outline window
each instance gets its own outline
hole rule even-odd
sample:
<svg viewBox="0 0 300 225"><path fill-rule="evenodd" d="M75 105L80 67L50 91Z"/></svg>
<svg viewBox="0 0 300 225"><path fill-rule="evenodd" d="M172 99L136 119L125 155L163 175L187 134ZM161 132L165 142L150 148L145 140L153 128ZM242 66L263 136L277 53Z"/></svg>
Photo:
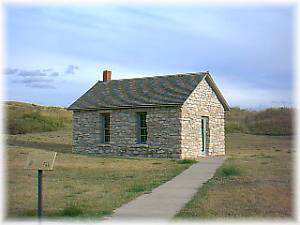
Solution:
<svg viewBox="0 0 300 225"><path fill-rule="evenodd" d="M110 141L110 114L106 113L108 114L102 114L102 142L105 143L109 143Z"/></svg>
<svg viewBox="0 0 300 225"><path fill-rule="evenodd" d="M147 141L147 126L146 117L147 113L145 112L141 112L137 113L137 142L143 144L145 144Z"/></svg>

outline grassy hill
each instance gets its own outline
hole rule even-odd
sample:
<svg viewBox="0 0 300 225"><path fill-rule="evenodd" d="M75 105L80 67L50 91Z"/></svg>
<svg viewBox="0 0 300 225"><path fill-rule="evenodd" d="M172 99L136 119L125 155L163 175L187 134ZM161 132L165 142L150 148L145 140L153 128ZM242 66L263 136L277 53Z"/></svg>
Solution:
<svg viewBox="0 0 300 225"><path fill-rule="evenodd" d="M72 123L72 112L60 107L50 107L27 103L11 101L8 101L5 106L7 111L7 133L12 134L18 134L47 131L52 131L64 129L71 129ZM239 107L235 107L226 113L226 133L241 133L275 135L293 135L293 129L292 124L293 122L293 109L284 107L280 108L271 108L259 111L237 108Z"/></svg>
<svg viewBox="0 0 300 225"><path fill-rule="evenodd" d="M263 135L261 134L270 135L293 135L293 117L294 109L285 107L275 108L270 108L263 110L257 111L253 110L241 109L237 107L233 107L226 115L226 133L241 133L256 134Z"/></svg>
<svg viewBox="0 0 300 225"><path fill-rule="evenodd" d="M51 107L38 105L29 103L11 101L7 101L5 105L6 115L6 132L10 134L20 134L36 132L47 131L52 131L64 129L70 129L72 122L72 112L68 111L64 108L60 107Z"/></svg>

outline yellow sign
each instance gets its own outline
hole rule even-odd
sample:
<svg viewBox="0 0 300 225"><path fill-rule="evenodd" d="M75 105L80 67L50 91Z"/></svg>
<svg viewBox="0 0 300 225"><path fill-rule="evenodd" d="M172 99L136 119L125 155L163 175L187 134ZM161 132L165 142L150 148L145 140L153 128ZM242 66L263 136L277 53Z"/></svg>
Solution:
<svg viewBox="0 0 300 225"><path fill-rule="evenodd" d="M57 152L48 152L44 151L46 152L32 152L28 154L28 157L25 169L36 170L53 170L55 158L56 158Z"/></svg>

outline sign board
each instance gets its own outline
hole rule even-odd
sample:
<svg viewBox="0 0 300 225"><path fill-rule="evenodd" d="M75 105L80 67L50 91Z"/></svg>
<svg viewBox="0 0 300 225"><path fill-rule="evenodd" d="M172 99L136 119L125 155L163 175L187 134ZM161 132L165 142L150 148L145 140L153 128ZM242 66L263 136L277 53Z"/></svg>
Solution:
<svg viewBox="0 0 300 225"><path fill-rule="evenodd" d="M48 152L44 151L46 152L32 152L28 154L28 158L26 164L25 169L34 170L53 170L55 160L57 153L58 152Z"/></svg>

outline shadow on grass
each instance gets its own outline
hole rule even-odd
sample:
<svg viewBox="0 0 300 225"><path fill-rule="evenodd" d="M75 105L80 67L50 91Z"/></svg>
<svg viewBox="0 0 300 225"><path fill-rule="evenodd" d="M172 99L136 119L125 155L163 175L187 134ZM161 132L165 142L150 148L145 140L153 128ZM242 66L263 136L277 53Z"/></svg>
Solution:
<svg viewBox="0 0 300 225"><path fill-rule="evenodd" d="M129 189L128 188L128 192L133 193L137 193L146 191L145 187L144 187L141 185L135 185Z"/></svg>
<svg viewBox="0 0 300 225"><path fill-rule="evenodd" d="M265 159L263 158L268 159L274 158L272 157L274 156L263 154L265 153L260 153L262 154L256 154L249 156L252 157L256 158L260 158Z"/></svg>
<svg viewBox="0 0 300 225"><path fill-rule="evenodd" d="M47 219L72 218L93 219L97 219L106 216L112 215L113 211L103 210L101 210L92 215L90 213L83 211L83 207L76 205L78 204L73 203L68 205L62 210L57 210L44 212L42 218ZM29 209L31 210L22 211L24 212L18 215L9 215L8 214L7 219L25 219L32 220L38 219L37 216L37 211L35 210Z"/></svg>
<svg viewBox="0 0 300 225"><path fill-rule="evenodd" d="M64 153L72 153L72 145L68 144L45 143L41 142L22 141L20 140L8 140L6 143L7 145L12 146L24 147L42 149L52 151L54 151Z"/></svg>

